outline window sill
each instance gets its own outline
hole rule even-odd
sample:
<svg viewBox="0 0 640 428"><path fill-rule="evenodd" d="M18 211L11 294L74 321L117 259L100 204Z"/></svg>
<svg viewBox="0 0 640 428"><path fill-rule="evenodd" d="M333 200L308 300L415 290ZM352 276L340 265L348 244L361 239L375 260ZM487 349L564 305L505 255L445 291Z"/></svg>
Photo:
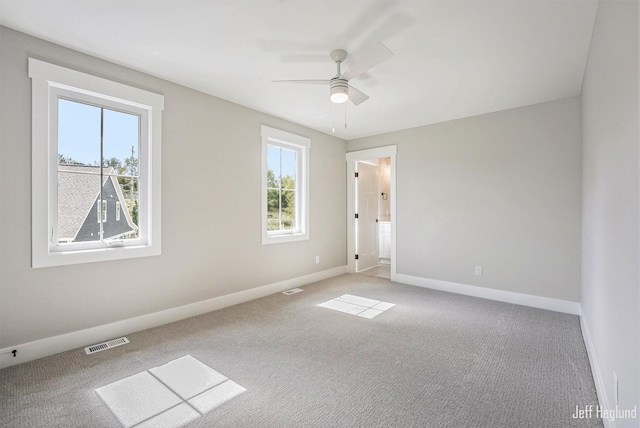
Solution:
<svg viewBox="0 0 640 428"><path fill-rule="evenodd" d="M34 253L32 263L33 268L51 267L87 263L108 261L151 256L156 256L161 254L160 245L154 245L126 246L114 246L106 248L66 251L49 252L39 255Z"/></svg>
<svg viewBox="0 0 640 428"><path fill-rule="evenodd" d="M270 244L275 244L279 243L300 241L309 239L308 233L299 233L295 234L287 234L269 235L263 236L262 243L263 245Z"/></svg>

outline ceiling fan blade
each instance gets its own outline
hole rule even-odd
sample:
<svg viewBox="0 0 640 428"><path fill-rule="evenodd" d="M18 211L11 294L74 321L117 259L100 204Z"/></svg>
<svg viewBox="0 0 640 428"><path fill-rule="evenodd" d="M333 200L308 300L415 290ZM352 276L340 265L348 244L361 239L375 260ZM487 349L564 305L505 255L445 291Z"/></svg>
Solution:
<svg viewBox="0 0 640 428"><path fill-rule="evenodd" d="M356 106L369 99L369 96L368 96L359 90L354 87L350 85L349 86L349 100Z"/></svg>
<svg viewBox="0 0 640 428"><path fill-rule="evenodd" d="M355 63L340 76L343 79L349 80L359 75L373 67L390 58L394 54L388 48L378 41L362 56L357 59Z"/></svg>
<svg viewBox="0 0 640 428"><path fill-rule="evenodd" d="M271 82L276 83L290 83L309 84L328 85L331 81L327 79L310 79L308 80L276 80Z"/></svg>

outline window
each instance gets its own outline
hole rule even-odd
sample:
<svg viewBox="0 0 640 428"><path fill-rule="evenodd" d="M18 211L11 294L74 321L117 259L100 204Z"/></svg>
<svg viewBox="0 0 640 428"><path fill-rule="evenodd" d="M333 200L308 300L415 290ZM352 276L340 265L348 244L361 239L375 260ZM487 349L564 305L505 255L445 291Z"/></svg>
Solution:
<svg viewBox="0 0 640 428"><path fill-rule="evenodd" d="M160 95L29 58L29 75L32 79L32 212L33 268L155 255L160 254L160 190L161 116L165 99Z"/></svg>
<svg viewBox="0 0 640 428"><path fill-rule="evenodd" d="M105 223L107 220L107 201L103 200L101 202L101 208L98 212L98 223ZM58 204L58 208L59 228L63 227L59 224L62 223L61 218L65 217L69 214L63 211L60 206L60 201ZM100 236L104 236L104 233L101 229ZM58 197L60 200L60 188L58 191ZM99 186L95 186L96 188Z"/></svg>
<svg viewBox="0 0 640 428"><path fill-rule="evenodd" d="M308 160L311 143L310 139L268 127L261 126L262 146L262 244L268 244L309 239L308 225Z"/></svg>

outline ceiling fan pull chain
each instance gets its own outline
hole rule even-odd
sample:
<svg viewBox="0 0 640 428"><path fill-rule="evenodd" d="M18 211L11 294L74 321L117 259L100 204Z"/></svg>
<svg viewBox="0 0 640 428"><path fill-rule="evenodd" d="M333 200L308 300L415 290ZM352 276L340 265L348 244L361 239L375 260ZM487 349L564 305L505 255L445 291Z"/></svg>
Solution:
<svg viewBox="0 0 640 428"><path fill-rule="evenodd" d="M332 106L332 133L335 134L335 103L332 102L331 104Z"/></svg>
<svg viewBox="0 0 640 428"><path fill-rule="evenodd" d="M345 102L344 105L344 128L347 129L347 106Z"/></svg>

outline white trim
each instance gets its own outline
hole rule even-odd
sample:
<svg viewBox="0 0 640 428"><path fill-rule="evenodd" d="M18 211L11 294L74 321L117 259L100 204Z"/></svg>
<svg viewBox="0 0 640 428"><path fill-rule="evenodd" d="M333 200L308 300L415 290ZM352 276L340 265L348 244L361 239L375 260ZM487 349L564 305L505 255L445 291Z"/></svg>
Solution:
<svg viewBox="0 0 640 428"><path fill-rule="evenodd" d="M613 409L609 405L609 401L603 379L596 356L595 348L592 341L589 326L583 312L580 317L581 330L587 352L592 374L594 379L598 401L601 409ZM616 426L615 421L613 421L608 418L603 418L603 423L606 428L615 428Z"/></svg>
<svg viewBox="0 0 640 428"><path fill-rule="evenodd" d="M356 273L355 252L355 205L354 201L355 195L355 162L360 161L390 157L390 208L391 230L391 256L390 279L396 282L396 268L397 264L396 249L397 222L396 209L396 163L397 145L391 145L382 147L346 153L347 169L347 260L349 272Z"/></svg>
<svg viewBox="0 0 640 428"><path fill-rule="evenodd" d="M311 142L310 138L298 135L263 125L261 125L261 137L266 138L271 141L282 144L287 145L296 145L302 147L311 148Z"/></svg>
<svg viewBox="0 0 640 428"><path fill-rule="evenodd" d="M161 149L162 111L164 107L164 96L144 90L30 58L28 76L32 78L32 267L35 268L160 255L161 251ZM56 121L50 121L50 116L57 113L57 98L63 94L68 94L74 99L94 99L107 106L116 103L127 110L131 109L141 116L140 137L142 145L139 149L139 163L141 183L139 194L139 207L138 222L143 235L140 239L128 241L118 248L109 248L102 242L71 244L65 248L57 248L57 228L51 218L52 213L57 213L57 194L52 194L57 182Z"/></svg>
<svg viewBox="0 0 640 428"><path fill-rule="evenodd" d="M261 182L261 228L262 244L273 244L296 241L308 240L310 235L309 228L310 195L309 190L309 162L311 142L309 138L261 125L261 139L262 155L261 162L262 166L261 171L262 175ZM295 151L299 157L296 161L296 206L296 220L299 231L292 233L268 233L266 220L268 212L267 189L267 158L269 145Z"/></svg>
<svg viewBox="0 0 640 428"><path fill-rule="evenodd" d="M42 80L54 83L55 86L63 88L67 86L75 92L79 88L86 89L80 92L93 96L97 96L114 100L121 103L123 99L140 104L140 108L147 106L162 110L164 109L164 96L109 80L41 61L33 58L28 58L28 74L30 78Z"/></svg>
<svg viewBox="0 0 640 428"><path fill-rule="evenodd" d="M476 286L437 280L401 274L397 274L394 281L410 285L458 294L531 307L575 315L581 315L580 303L552 298L494 289Z"/></svg>
<svg viewBox="0 0 640 428"><path fill-rule="evenodd" d="M101 202L100 212L102 219L102 224L107 223L107 213L108 201L103 199Z"/></svg>
<svg viewBox="0 0 640 428"><path fill-rule="evenodd" d="M0 350L0 369L14 365L78 348L83 348L88 344L97 343L117 337L152 328L256 299L344 274L347 272L346 265L326 270L222 296L116 322L9 347ZM11 353L15 348L18 352L14 358Z"/></svg>
<svg viewBox="0 0 640 428"><path fill-rule="evenodd" d="M346 153L346 161L355 161L376 159L388 157L397 154L397 145L392 145L381 147L351 152Z"/></svg>

